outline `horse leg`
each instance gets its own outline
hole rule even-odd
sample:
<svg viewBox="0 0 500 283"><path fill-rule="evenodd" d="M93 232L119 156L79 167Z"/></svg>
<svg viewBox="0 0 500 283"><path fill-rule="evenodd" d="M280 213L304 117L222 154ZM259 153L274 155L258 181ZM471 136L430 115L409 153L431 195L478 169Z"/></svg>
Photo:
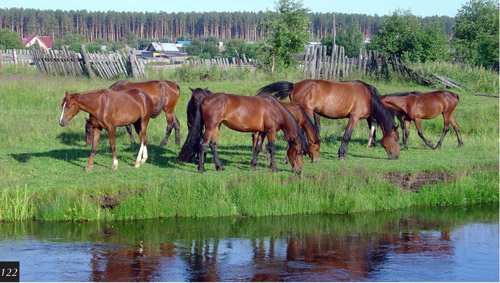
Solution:
<svg viewBox="0 0 500 283"><path fill-rule="evenodd" d="M108 130L110 145L110 146L112 153L113 159L113 163L111 167L109 168L112 170L116 170L118 166L118 161L116 153L115 138L115 132L116 128L114 127L110 127Z"/></svg>
<svg viewBox="0 0 500 283"><path fill-rule="evenodd" d="M357 118L351 116L348 121L348 123L345 131L343 137L338 153L338 160L343 160L347 158L346 156L347 146L351 138L353 130L358 120Z"/></svg>
<svg viewBox="0 0 500 283"><path fill-rule="evenodd" d="M317 129L318 133L319 136L320 133L320 115L315 112L313 112L314 123Z"/></svg>
<svg viewBox="0 0 500 283"><path fill-rule="evenodd" d="M410 124L410 120L404 120L404 124L403 122L399 122L403 124L402 130L403 140L404 144L403 151L408 149L408 142L409 134Z"/></svg>
<svg viewBox="0 0 500 283"><path fill-rule="evenodd" d="M164 138L160 145L161 146L165 146L171 133L172 129L175 129L176 140L176 144L178 145L180 144L179 127L179 123L174 113L168 113L166 110L165 113L167 121L166 133Z"/></svg>
<svg viewBox="0 0 500 283"><path fill-rule="evenodd" d="M414 122L416 126L418 134L425 143L429 147L434 149L434 145L423 136L422 128L421 126L421 122L420 118L416 118L415 120L414 118Z"/></svg>
<svg viewBox="0 0 500 283"><path fill-rule="evenodd" d="M265 133L257 132L253 133L254 137L255 143L253 147L253 156L251 162L251 169L255 171L257 163L258 155L260 152L261 148L265 148L263 146L264 136L265 138Z"/></svg>
<svg viewBox="0 0 500 283"><path fill-rule="evenodd" d="M276 172L278 171L276 163L275 152L275 137L276 133L275 132L271 132L267 134L268 140L268 144L269 150L271 157L270 167L272 172Z"/></svg>
<svg viewBox="0 0 500 283"><path fill-rule="evenodd" d="M136 143L135 139L133 135L132 129L130 125L127 125L125 126L128 134L129 134L131 144L132 143Z"/></svg>
<svg viewBox="0 0 500 283"><path fill-rule="evenodd" d="M269 159L265 145L264 140L265 136L261 138L259 132L255 132L253 133L252 134L252 139L253 145L252 150L255 151L255 147L257 146L261 146L261 150L263 151L264 157L267 161Z"/></svg>
<svg viewBox="0 0 500 283"><path fill-rule="evenodd" d="M93 162L97 146L101 134L101 130L97 128L94 128L93 131L93 138L91 152L89 160L87 166L83 169L86 171L87 171L91 170L93 166Z"/></svg>
<svg viewBox="0 0 500 283"><path fill-rule="evenodd" d="M371 117L368 117L366 120L368 124L369 130L370 131L369 138L366 148L371 148L371 147L375 146L376 142L376 126L375 126Z"/></svg>
<svg viewBox="0 0 500 283"><path fill-rule="evenodd" d="M140 146L139 151L134 164L134 167L137 168L146 161L147 157L147 149L145 143L146 142L145 137L145 127L147 127L147 123L146 122L145 126L142 118L134 123L134 127L140 138ZM144 162L141 161L144 160Z"/></svg>
<svg viewBox="0 0 500 283"><path fill-rule="evenodd" d="M204 137L200 142L199 147L197 160L198 168L199 172L202 173L206 172L204 165L204 161L206 152L206 142Z"/></svg>
<svg viewBox="0 0 500 283"><path fill-rule="evenodd" d="M222 165L218 156L217 151L217 144L219 132L219 127L216 127L213 132L211 136L210 142L210 146L213 156L216 169L216 171L224 171L225 169Z"/></svg>
<svg viewBox="0 0 500 283"><path fill-rule="evenodd" d="M463 145L462 138L460 133L458 124L457 123L453 117L454 116L450 115L450 122L455 132L456 132L458 144L458 147L461 147Z"/></svg>
<svg viewBox="0 0 500 283"><path fill-rule="evenodd" d="M445 115L443 112L443 115L444 125L442 135L436 146L435 145L434 149L439 149L445 136L449 130L449 115Z"/></svg>

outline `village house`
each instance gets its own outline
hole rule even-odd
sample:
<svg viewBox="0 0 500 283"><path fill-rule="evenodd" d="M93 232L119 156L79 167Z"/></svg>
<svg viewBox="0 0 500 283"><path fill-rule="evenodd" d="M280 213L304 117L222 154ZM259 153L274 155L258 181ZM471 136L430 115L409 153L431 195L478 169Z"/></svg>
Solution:
<svg viewBox="0 0 500 283"><path fill-rule="evenodd" d="M33 45L38 44L39 47L43 50L48 50L52 48L52 42L51 38L47 36L43 36L33 35L33 36L22 37L22 44L27 48L28 48Z"/></svg>

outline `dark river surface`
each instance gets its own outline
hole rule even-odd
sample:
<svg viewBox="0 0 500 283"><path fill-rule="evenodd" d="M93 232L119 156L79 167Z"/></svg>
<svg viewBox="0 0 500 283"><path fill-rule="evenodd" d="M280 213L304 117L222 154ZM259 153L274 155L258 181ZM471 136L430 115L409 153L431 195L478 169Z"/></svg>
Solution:
<svg viewBox="0 0 500 283"><path fill-rule="evenodd" d="M125 222L99 222L77 223L43 222L0 223L0 261L20 261L20 281L494 281L499 282L499 205L495 204L470 207L428 208L416 208L386 212L345 215L310 215L256 218L181 218Z"/></svg>

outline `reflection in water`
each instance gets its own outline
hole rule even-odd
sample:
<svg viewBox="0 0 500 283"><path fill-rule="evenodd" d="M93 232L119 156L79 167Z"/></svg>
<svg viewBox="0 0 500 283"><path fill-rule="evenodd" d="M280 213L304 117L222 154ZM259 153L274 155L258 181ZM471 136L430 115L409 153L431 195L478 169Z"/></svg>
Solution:
<svg viewBox="0 0 500 283"><path fill-rule="evenodd" d="M366 213L354 215L321 215L254 218L237 218L169 219L129 222L49 223L28 222L24 223L0 223L0 259L21 261L21 281L28 281L498 281L498 205L467 208L414 209L380 213Z"/></svg>

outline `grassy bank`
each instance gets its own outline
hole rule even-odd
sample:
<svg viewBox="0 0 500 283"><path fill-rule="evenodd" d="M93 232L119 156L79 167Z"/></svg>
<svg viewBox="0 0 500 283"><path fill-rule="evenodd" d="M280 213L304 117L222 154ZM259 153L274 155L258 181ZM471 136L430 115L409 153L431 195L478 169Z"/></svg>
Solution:
<svg viewBox="0 0 500 283"><path fill-rule="evenodd" d="M251 136L222 127L218 145L219 154L226 171L216 173L210 152L206 164L207 174L198 174L195 164L177 163L176 158L182 145L175 145L173 135L165 147L159 146L165 132L166 122L163 115L151 121L148 128L148 162L139 169L133 167L139 146L130 143L124 127L117 130L118 171L109 170L112 160L107 133L103 132L100 140L93 171L83 172L89 156L90 148L85 146L84 121L87 114L81 111L64 129L58 125L62 100L66 89L73 93L109 87L114 81L71 78L41 77L34 74L2 74L0 78L0 193L0 220L38 219L48 220L136 219L178 216L225 216L234 215L255 216L303 213L348 213L373 210L385 210L416 205L460 205L498 201L499 126L498 99L476 96L471 92L459 92L460 102L454 114L463 135L464 146L458 149L455 133L450 129L441 149L436 151L427 148L412 126L409 141L410 149L402 154L398 160L388 160L384 149L379 145L373 149L365 149L368 133L366 122L362 121L357 125L347 151L348 159L341 162L336 160L338 148L347 120L322 120L322 143L319 163L311 164L305 158L303 175L299 177L291 173L291 166L278 163L280 172L271 174L266 160L261 156L256 173L250 170L251 148ZM281 79L299 81L294 73L270 78L262 74L245 71L222 73L207 80L198 71L182 70L189 80L180 80L179 72L163 73L156 76L177 81L181 88L181 97L175 110L181 125L181 138L183 142L187 134L185 109L191 93L189 87L208 87L211 91L251 95L264 85ZM398 172L410 175L431 171L451 176L445 183L425 184L417 193L399 188L387 179L387 172ZM366 81L377 87L382 94L413 90L428 91L432 89L407 84ZM423 131L427 138L435 142L441 135L443 121L441 117L423 123ZM278 161L284 156L286 143L280 137L277 143Z"/></svg>

